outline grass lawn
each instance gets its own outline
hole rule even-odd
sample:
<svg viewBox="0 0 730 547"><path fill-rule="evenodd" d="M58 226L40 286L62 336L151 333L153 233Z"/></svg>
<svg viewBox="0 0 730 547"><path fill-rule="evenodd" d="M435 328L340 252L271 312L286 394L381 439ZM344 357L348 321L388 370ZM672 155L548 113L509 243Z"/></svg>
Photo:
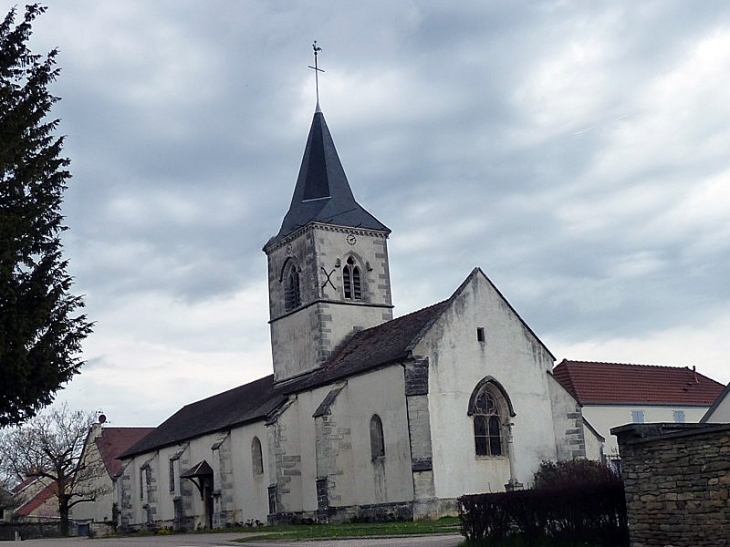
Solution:
<svg viewBox="0 0 730 547"><path fill-rule="evenodd" d="M441 534L459 533L459 518L443 518L438 520L384 522L333 524L292 525L266 526L258 528L244 528L239 530L248 533L261 533L256 536L256 540L301 540L325 538L331 538L335 539L380 536Z"/></svg>

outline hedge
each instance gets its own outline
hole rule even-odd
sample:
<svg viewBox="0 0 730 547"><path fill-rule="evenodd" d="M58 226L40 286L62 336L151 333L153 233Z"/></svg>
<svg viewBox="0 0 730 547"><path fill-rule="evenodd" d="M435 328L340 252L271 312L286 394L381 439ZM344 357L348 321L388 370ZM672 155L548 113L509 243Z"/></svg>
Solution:
<svg viewBox="0 0 730 547"><path fill-rule="evenodd" d="M629 543L625 499L622 481L613 481L600 484L568 486L559 488L470 495L459 497L459 514L461 525L461 532L468 540L495 543L518 537L523 538L528 544L548 537L565 543L586 544L597 547L628 547Z"/></svg>

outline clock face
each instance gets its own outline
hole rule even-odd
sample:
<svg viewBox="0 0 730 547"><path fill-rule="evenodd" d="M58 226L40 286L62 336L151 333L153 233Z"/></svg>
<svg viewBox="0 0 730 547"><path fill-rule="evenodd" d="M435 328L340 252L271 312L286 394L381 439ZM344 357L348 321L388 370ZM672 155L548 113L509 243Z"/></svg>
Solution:
<svg viewBox="0 0 730 547"><path fill-rule="evenodd" d="M348 234L346 238L347 243L351 245L356 245L354 244L358 241L357 240L354 234Z"/></svg>

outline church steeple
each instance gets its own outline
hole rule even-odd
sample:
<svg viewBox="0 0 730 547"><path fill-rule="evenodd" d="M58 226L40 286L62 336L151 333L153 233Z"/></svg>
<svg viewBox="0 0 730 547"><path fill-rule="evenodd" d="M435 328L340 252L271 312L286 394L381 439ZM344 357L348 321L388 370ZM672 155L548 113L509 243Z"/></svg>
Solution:
<svg viewBox="0 0 730 547"><path fill-rule="evenodd" d="M337 346L357 329L371 327L392 319L392 310L387 242L390 230L366 210L355 200L322 112L317 108L312 122L291 203L278 233L268 241L263 250L268 255L270 323L275 380L280 381L305 373L322 365Z"/></svg>
<svg viewBox="0 0 730 547"><path fill-rule="evenodd" d="M338 226L378 230L391 231L362 207L354 198L346 175L341 163L323 114L318 108L312 122L291 204L281 226L279 233L268 242L267 246L274 244L310 222L319 222Z"/></svg>

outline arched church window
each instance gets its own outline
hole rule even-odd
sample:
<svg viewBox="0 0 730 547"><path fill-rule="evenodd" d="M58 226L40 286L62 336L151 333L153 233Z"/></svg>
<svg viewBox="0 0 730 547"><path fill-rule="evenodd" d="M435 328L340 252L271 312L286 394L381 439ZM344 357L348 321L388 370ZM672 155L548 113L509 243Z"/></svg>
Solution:
<svg viewBox="0 0 730 547"><path fill-rule="evenodd" d="M477 456L501 456L506 455L506 450L504 430L506 404L503 396L491 382L484 382L471 397L469 413L472 415L475 446L475 452Z"/></svg>
<svg viewBox="0 0 730 547"><path fill-rule="evenodd" d="M264 473L263 464L262 446L258 437L254 437L251 444L252 460L252 469L254 475L260 475Z"/></svg>
<svg viewBox="0 0 730 547"><path fill-rule="evenodd" d="M343 279L344 295L346 299L358 300L362 299L362 286L360 269L355 260L351 255L348 259L346 264L343 269Z"/></svg>
<svg viewBox="0 0 730 547"><path fill-rule="evenodd" d="M374 461L384 458L385 452L385 445L382 421L378 415L374 414L371 419L370 424L371 455L373 461Z"/></svg>
<svg viewBox="0 0 730 547"><path fill-rule="evenodd" d="M285 310L290 311L300 306L301 302L299 275L295 264L292 262L289 266L284 277L285 288Z"/></svg>

